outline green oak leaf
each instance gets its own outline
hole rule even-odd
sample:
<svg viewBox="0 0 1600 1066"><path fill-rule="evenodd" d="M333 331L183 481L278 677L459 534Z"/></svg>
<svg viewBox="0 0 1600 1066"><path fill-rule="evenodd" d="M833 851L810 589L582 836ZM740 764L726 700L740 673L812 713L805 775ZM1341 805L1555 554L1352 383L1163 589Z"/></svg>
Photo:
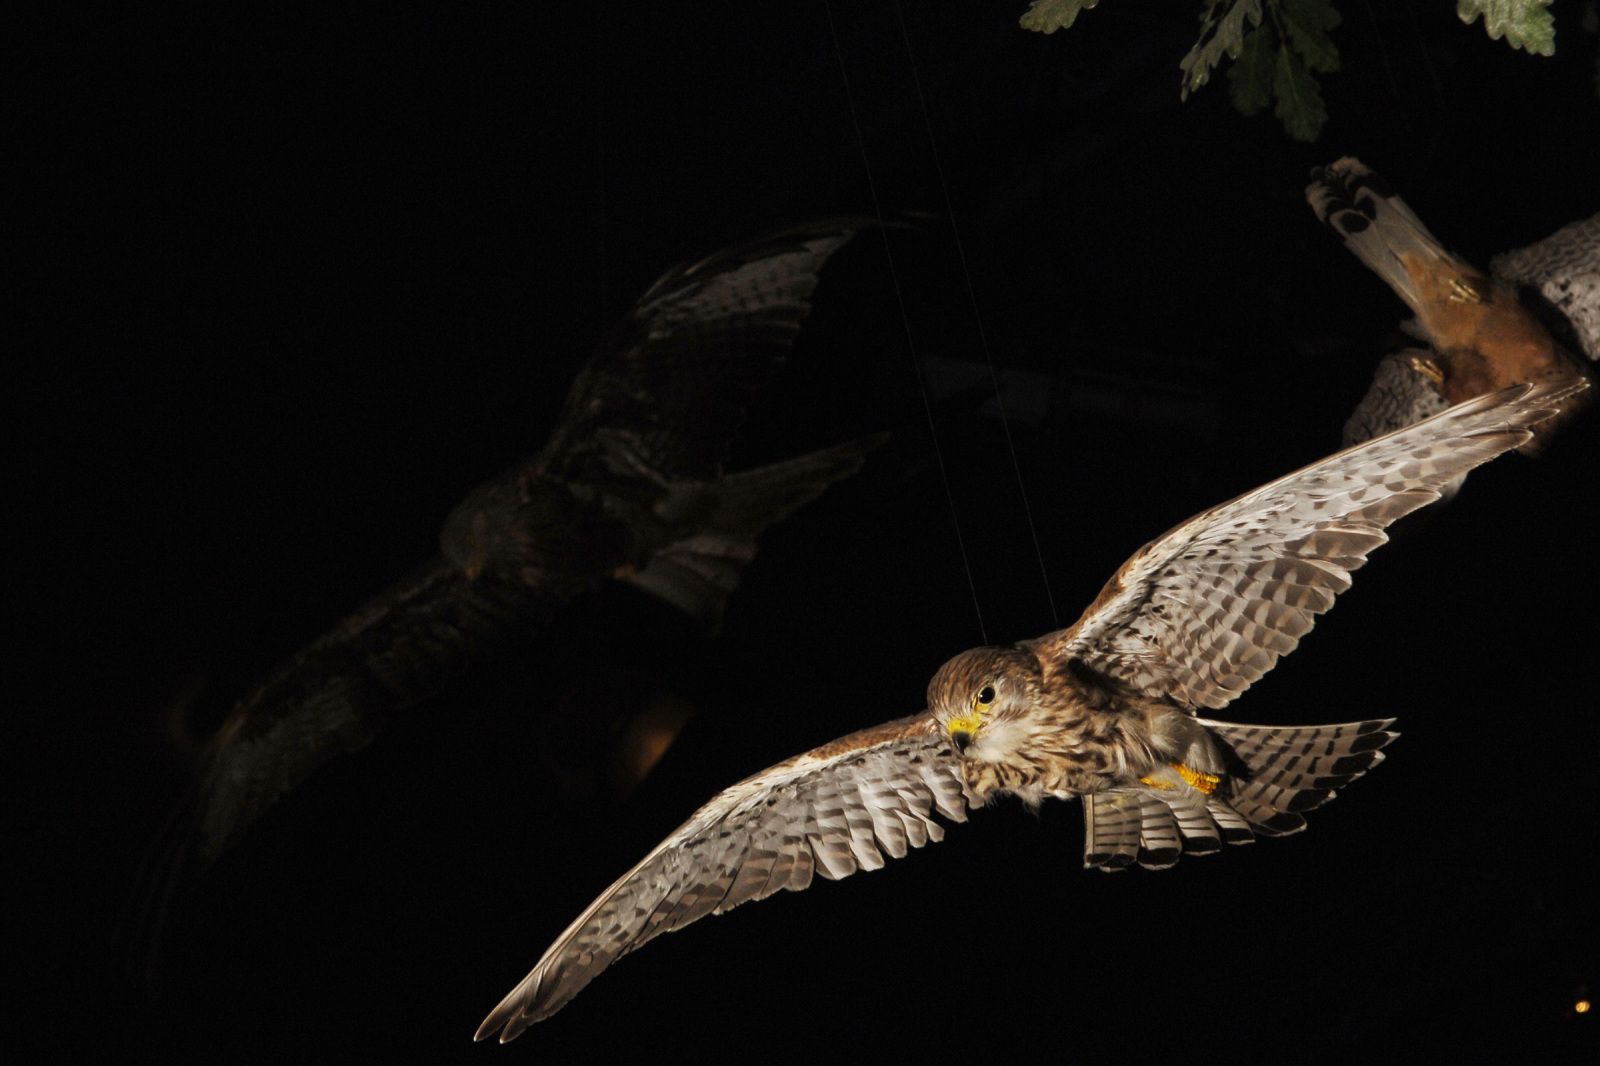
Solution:
<svg viewBox="0 0 1600 1066"><path fill-rule="evenodd" d="M1311 71L1329 73L1339 69L1339 56L1337 48L1329 37L1329 31L1338 26L1342 20L1329 0L1277 0L1274 4L1278 22L1289 41L1305 61Z"/></svg>
<svg viewBox="0 0 1600 1066"><path fill-rule="evenodd" d="M1028 10L1019 19L1020 25L1025 29L1048 34L1071 27L1081 12L1096 7L1100 0L1031 0Z"/></svg>
<svg viewBox="0 0 1600 1066"><path fill-rule="evenodd" d="M1547 9L1552 0L1457 0L1457 14L1463 23L1470 24L1481 14L1490 39L1498 40L1503 36L1511 47L1546 56L1553 55L1555 30L1553 17Z"/></svg>
<svg viewBox="0 0 1600 1066"><path fill-rule="evenodd" d="M1259 25L1262 19L1262 0L1210 0L1202 17L1200 37L1179 64L1183 75L1182 100L1208 82L1212 71L1221 61L1224 55L1236 59L1244 48L1246 30L1252 25Z"/></svg>
<svg viewBox="0 0 1600 1066"><path fill-rule="evenodd" d="M1297 140L1309 142L1317 137L1326 121L1327 114L1319 87L1300 55L1287 47L1278 51L1275 67L1274 90L1278 103L1273 112L1283 123L1288 133Z"/></svg>
<svg viewBox="0 0 1600 1066"><path fill-rule="evenodd" d="M1236 109L1246 116L1257 114L1272 101L1275 62L1280 46L1272 26L1263 24L1247 34L1239 55L1229 70L1230 96Z"/></svg>

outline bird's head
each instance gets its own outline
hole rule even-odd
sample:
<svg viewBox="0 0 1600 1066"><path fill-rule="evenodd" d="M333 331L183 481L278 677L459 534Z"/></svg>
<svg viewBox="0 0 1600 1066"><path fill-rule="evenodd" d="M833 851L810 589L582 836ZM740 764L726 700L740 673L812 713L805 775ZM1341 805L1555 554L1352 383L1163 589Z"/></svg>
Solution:
<svg viewBox="0 0 1600 1066"><path fill-rule="evenodd" d="M927 697L930 710L963 757L984 758L987 750L1002 741L1008 725L1022 719L1037 701L1040 688L1040 669L1034 656L1017 648L981 647L966 651L948 661L935 673L929 685Z"/></svg>
<svg viewBox="0 0 1600 1066"><path fill-rule="evenodd" d="M446 520L440 534L440 551L454 567L473 580L514 549L519 504L512 482L502 479L478 486L455 507Z"/></svg>
<svg viewBox="0 0 1600 1066"><path fill-rule="evenodd" d="M470 581L488 580L490 576L539 588L544 596L574 595L592 579L612 572L634 552L632 532L626 522L611 517L592 491L586 495L564 482L514 471L475 488L451 511L440 533L440 550L449 563Z"/></svg>

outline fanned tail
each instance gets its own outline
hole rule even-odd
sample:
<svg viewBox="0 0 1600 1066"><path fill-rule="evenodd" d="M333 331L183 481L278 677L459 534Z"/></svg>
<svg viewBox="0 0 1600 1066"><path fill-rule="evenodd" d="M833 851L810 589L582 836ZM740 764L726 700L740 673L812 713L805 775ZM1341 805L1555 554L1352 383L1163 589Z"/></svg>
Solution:
<svg viewBox="0 0 1600 1066"><path fill-rule="evenodd" d="M1382 750L1400 734L1391 730L1394 718L1310 727L1281 727L1238 725L1201 719L1201 723L1224 745L1237 769L1225 775L1211 800L1239 814L1255 832L1265 835L1285 835L1305 828L1303 812L1324 805L1346 786L1383 760Z"/></svg>
<svg viewBox="0 0 1600 1066"><path fill-rule="evenodd" d="M647 567L625 580L706 623L719 621L748 564L756 555L756 539L767 529L815 499L835 483L853 475L860 468L867 454L886 440L886 435L877 434L762 467L725 476L711 488L714 500L693 534L658 551Z"/></svg>
<svg viewBox="0 0 1600 1066"><path fill-rule="evenodd" d="M1345 157L1327 166L1314 169L1305 196L1317 216L1341 237L1349 250L1378 275L1409 305L1427 329L1429 307L1441 278L1477 279L1486 290L1487 282L1468 265L1449 253L1382 177L1353 157Z"/></svg>
<svg viewBox="0 0 1600 1066"><path fill-rule="evenodd" d="M1150 870L1173 866L1181 855L1215 853L1224 844L1249 844L1257 834L1280 837L1305 828L1304 812L1320 806L1385 758L1381 750L1400 735L1390 729L1393 719L1304 727L1238 725L1200 719L1221 752L1216 773L1178 765L1146 778L1147 787L1136 791L1098 793L1084 796L1086 823L1085 865L1105 870L1123 869L1135 862Z"/></svg>

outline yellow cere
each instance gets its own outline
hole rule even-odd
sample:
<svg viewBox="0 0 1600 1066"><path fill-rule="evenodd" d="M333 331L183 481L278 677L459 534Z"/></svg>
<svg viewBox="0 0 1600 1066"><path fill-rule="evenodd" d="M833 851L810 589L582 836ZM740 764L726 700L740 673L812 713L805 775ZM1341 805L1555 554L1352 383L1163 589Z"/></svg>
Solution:
<svg viewBox="0 0 1600 1066"><path fill-rule="evenodd" d="M975 736L981 724L982 716L978 711L950 720L947 726L948 732L952 735L959 733L964 733Z"/></svg>

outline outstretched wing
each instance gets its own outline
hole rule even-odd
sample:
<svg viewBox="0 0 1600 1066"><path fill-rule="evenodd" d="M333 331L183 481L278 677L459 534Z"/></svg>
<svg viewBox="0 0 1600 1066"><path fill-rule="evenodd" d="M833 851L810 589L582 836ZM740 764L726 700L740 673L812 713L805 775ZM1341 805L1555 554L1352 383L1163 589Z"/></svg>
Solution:
<svg viewBox="0 0 1600 1066"><path fill-rule="evenodd" d="M611 963L660 934L784 889L806 889L815 874L831 880L884 866L883 852L896 859L944 834L932 811L958 822L966 819L966 801L958 759L930 715L923 713L859 732L783 762L720 793L591 904L559 937L520 984L489 1015L475 1034L478 1041L498 1032L502 1043L557 1011Z"/></svg>
<svg viewBox="0 0 1600 1066"><path fill-rule="evenodd" d="M1384 529L1401 516L1439 498L1441 489L1461 474L1530 439L1530 428L1552 416L1563 399L1588 387L1577 379L1514 386L1458 405L1424 421L1341 452L1196 516L1143 547L1119 569L1080 619L1068 629L1040 638L1034 647L1048 661L1079 660L1150 695L1169 697L1189 707L1222 708L1295 648L1373 550L1388 540Z"/></svg>
<svg viewBox="0 0 1600 1066"><path fill-rule="evenodd" d="M719 476L729 446L756 393L783 364L808 313L822 265L869 220L844 218L819 222L720 251L700 261L674 268L655 282L634 306L627 319L607 337L568 395L559 423L541 457L542 472L567 480L585 482L648 471L677 480L707 480Z"/></svg>
<svg viewBox="0 0 1600 1066"><path fill-rule="evenodd" d="M202 762L197 807L203 860L210 863L227 850L288 792L337 755L365 748L385 727L393 715L437 693L445 684L492 656L507 633L546 617L560 605L561 598L540 588L511 588L500 582L472 581L438 558L374 597L312 644L295 654L234 708L210 742Z"/></svg>

